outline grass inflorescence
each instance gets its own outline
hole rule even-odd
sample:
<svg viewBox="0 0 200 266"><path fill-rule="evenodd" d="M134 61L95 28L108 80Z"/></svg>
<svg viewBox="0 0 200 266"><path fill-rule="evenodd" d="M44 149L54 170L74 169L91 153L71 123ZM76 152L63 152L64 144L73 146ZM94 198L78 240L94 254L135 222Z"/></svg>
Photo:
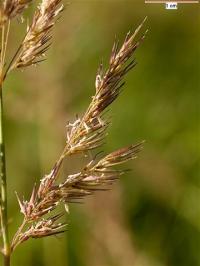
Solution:
<svg viewBox="0 0 200 266"><path fill-rule="evenodd" d="M120 170L115 167L135 158L141 150L143 145L143 141L135 145L130 145L124 148L121 148L105 156L97 154L92 157L88 155L91 150L95 150L103 145L107 133L107 129L110 125L110 121L106 116L105 111L118 97L125 83L124 79L126 75L136 64L134 57L134 53L144 39L146 32L140 33L146 18L138 27L133 34L129 32L121 46L118 41L115 42L112 49L107 70L101 63L98 69L95 82L95 92L88 107L83 115L70 122L66 126L66 139L63 151L49 173L42 177L38 183L33 185L32 193L29 200L21 199L16 192L20 208L24 218L16 233L10 242L8 238L7 218L6 187L6 176L4 164L5 158L4 150L1 149L1 180L1 206L0 210L3 241L2 253L4 257L4 265L10 265L10 256L17 246L31 238L38 238L64 233L67 223L66 221L59 222L64 217L57 205L63 205L67 211L69 202L77 202L99 190L105 190L127 171ZM2 92L3 84L8 75L14 70L21 68L25 68L32 65L37 65L46 58L46 52L49 48L51 44L52 35L55 24L63 10L63 5L62 0L44 0L37 6L32 19L28 26L23 39L17 48L10 61L7 61L6 54L10 31L10 24L18 17L22 16L24 11L33 2L30 0L4 0L1 5L0 12L1 45L0 62L0 83ZM80 154L87 157L88 161L82 169L64 177L61 177L60 171L63 163L66 158ZM1 144L2 148L4 144L2 137ZM1 129L2 127L3 117L1 117Z"/></svg>

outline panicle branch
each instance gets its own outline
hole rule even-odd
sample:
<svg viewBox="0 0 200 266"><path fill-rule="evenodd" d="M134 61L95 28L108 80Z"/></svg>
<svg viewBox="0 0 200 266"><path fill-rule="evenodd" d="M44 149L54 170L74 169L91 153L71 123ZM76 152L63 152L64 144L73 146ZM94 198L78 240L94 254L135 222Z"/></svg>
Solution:
<svg viewBox="0 0 200 266"><path fill-rule="evenodd" d="M7 64L5 61L5 55L9 32L11 19L23 13L24 9L33 1L31 0L5 0L0 8L0 26L2 33L1 47L0 54L0 83L2 84L6 78L8 73L12 70L19 68L23 68L28 66L33 65L45 60L45 53L51 45L50 41L52 37L52 30L63 8L62 0L42 0L38 6L33 16L32 22L27 28L25 36L11 59ZM7 28L7 34L6 31L6 26Z"/></svg>
<svg viewBox="0 0 200 266"><path fill-rule="evenodd" d="M25 232L23 232L20 230L15 236L12 242L12 244L11 248L13 252L16 247L16 246L31 238L40 238L48 236L56 235L62 233L66 231L67 230L63 228L66 227L66 223L61 223L57 221L64 215L61 213L54 216L50 217L46 219L43 219L34 223L27 227ZM21 229L25 226L25 219L22 225L23 225Z"/></svg>
<svg viewBox="0 0 200 266"><path fill-rule="evenodd" d="M39 62L44 61L45 57L45 53L48 49L50 45L50 41L52 37L52 29L59 15L63 9L63 5L61 3L62 0L42 0L41 4L38 7L34 14L32 22L27 28L27 31L24 39L12 61L7 70L8 72L16 68L22 68L39 63Z"/></svg>
<svg viewBox="0 0 200 266"><path fill-rule="evenodd" d="M111 168L116 165L121 164L134 158L136 158L137 153L141 150L143 142L136 145L132 145L122 149L120 149L106 156L98 161L94 159L91 161L78 173L67 176L64 181L57 184L51 184L45 191L44 195L43 190L44 184L48 184L47 180L52 178L49 176L44 177L41 183L37 192L35 187L34 187L30 201L24 201L22 202L18 199L20 206L21 211L25 217L26 221L34 221L40 218L46 214L51 212L61 202L66 204L74 200L79 200L86 196L91 194L95 191L101 189L102 185L112 184L118 177L124 173L124 171Z"/></svg>
<svg viewBox="0 0 200 266"><path fill-rule="evenodd" d="M118 49L119 45L118 41L114 44L111 55L108 70L104 71L102 62L101 63L96 76L96 80L95 84L96 88L96 94L92 98L92 100L87 110L82 118L77 118L75 122L67 124L67 147L71 153L82 152L96 148L102 145L102 141L104 140L106 130L109 124L109 121L104 121L103 116L105 110L112 102L116 100L120 93L124 84L123 80L124 76L136 65L134 58L129 62L128 62L131 57L133 57L134 52L144 38L147 31L136 41L135 38L139 32L142 26L146 19L143 22L132 35L128 33L122 47Z"/></svg>
<svg viewBox="0 0 200 266"><path fill-rule="evenodd" d="M22 13L28 6L32 1L33 0L4 0L4 1L0 9L0 26L3 26L7 21L12 19L22 14Z"/></svg>

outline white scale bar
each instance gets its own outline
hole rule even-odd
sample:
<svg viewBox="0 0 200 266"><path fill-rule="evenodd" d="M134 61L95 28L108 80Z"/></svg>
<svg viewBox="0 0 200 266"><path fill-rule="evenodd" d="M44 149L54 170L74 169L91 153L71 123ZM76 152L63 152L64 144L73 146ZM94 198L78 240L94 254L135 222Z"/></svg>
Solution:
<svg viewBox="0 0 200 266"><path fill-rule="evenodd" d="M168 3L170 3L170 1L157 0L145 0L145 3L156 3L154 4L159 3L157 4L161 3L165 3L163 4ZM194 0L188 1L190 0L183 1L185 0L180 0L178 1L174 1L178 4L181 3L190 4L195 3L199 3L199 0ZM171 1L173 4L174 2Z"/></svg>

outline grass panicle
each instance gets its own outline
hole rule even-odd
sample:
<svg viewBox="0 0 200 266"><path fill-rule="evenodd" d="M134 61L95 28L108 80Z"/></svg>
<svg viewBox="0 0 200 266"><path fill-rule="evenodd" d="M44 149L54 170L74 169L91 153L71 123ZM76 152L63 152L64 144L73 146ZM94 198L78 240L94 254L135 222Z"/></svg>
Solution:
<svg viewBox="0 0 200 266"><path fill-rule="evenodd" d="M108 68L105 72L101 63L97 73L95 85L96 89L95 94L92 98L91 103L82 117L77 117L74 122L69 122L66 127L67 135L66 144L61 155L50 172L42 178L38 187L34 186L31 197L29 201L21 201L18 196L21 213L23 213L25 221L31 224L28 231L32 228L32 224L39 221L43 221L43 225L49 220L56 210L59 204L67 205L68 203L82 200L86 196L91 195L95 191L107 189L106 185L110 185L122 175L125 171L112 168L114 166L122 164L132 159L136 158L137 154L143 146L143 142L123 148L111 153L97 161L95 156L80 172L67 176L64 180L60 178L60 170L65 158L80 153L86 156L89 151L101 147L106 137L106 130L110 123L105 117L104 113L107 107L111 105L117 98L121 91L121 89L124 84L123 80L126 74L136 65L133 56L135 51L145 36L143 33L137 40L136 38L142 25L131 35L128 33L122 46L118 49L119 43L115 43L112 50ZM17 247L15 242L19 238L16 238L11 247ZM56 234L55 227L51 233ZM59 226L57 232L60 233ZM24 231L25 236L27 231ZM40 237L45 235L41 234Z"/></svg>
<svg viewBox="0 0 200 266"><path fill-rule="evenodd" d="M80 202L87 196L92 194L96 191L106 190L127 171L115 168L130 160L134 159L141 150L143 146L143 141L135 145L131 145L117 150L105 156L99 154L95 150L92 156L90 152L102 146L105 140L110 122L105 113L108 107L118 98L125 83L124 79L126 75L136 64L134 57L134 53L145 37L147 31L141 31L146 17L133 34L128 33L121 47L118 41L115 42L112 49L107 69L101 63L96 74L95 85L95 92L88 107L82 116L77 116L75 120L66 124L66 140L61 154L49 174L45 175L38 183L33 186L32 193L29 200L21 200L17 193L16 193L20 208L20 212L25 216L10 244L8 236L7 217L7 195L5 167L1 167L1 201L0 212L3 241L3 246L2 251L4 258L4 266L10 266L10 256L17 246L31 238L40 238L63 233L66 229L67 222L60 222L64 214L58 206L62 205L67 212L69 208L68 204L72 202ZM37 6L33 16L32 21L27 28L23 40L19 45L10 61L6 57L7 46L9 39L10 25L14 18L23 15L23 11L28 7L32 0L4 0L0 7L1 50L0 51L0 83L1 91L6 77L12 70L38 64L46 58L45 53L51 45L52 33L55 24L63 10L62 0L44 0ZM81 170L74 169L75 172L62 178L60 171L64 161L68 157L78 155L87 156L88 160L86 164ZM2 130L3 119L3 100L1 95L1 116L0 125ZM3 132L1 129L1 147L4 147ZM5 162L5 152L1 148L1 153Z"/></svg>

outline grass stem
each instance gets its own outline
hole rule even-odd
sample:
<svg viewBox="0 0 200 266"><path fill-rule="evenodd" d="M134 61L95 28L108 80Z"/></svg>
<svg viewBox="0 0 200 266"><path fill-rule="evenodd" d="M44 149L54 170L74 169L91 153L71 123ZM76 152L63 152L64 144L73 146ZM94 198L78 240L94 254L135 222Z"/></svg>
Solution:
<svg viewBox="0 0 200 266"><path fill-rule="evenodd" d="M3 134L3 105L2 90L2 86L0 89L0 174L1 180L0 184L1 192L1 209L0 207L1 215L1 226L2 230L3 244L4 266L10 266L10 247L8 233L8 228L7 209L7 193L6 174L6 169L5 150L5 146Z"/></svg>

